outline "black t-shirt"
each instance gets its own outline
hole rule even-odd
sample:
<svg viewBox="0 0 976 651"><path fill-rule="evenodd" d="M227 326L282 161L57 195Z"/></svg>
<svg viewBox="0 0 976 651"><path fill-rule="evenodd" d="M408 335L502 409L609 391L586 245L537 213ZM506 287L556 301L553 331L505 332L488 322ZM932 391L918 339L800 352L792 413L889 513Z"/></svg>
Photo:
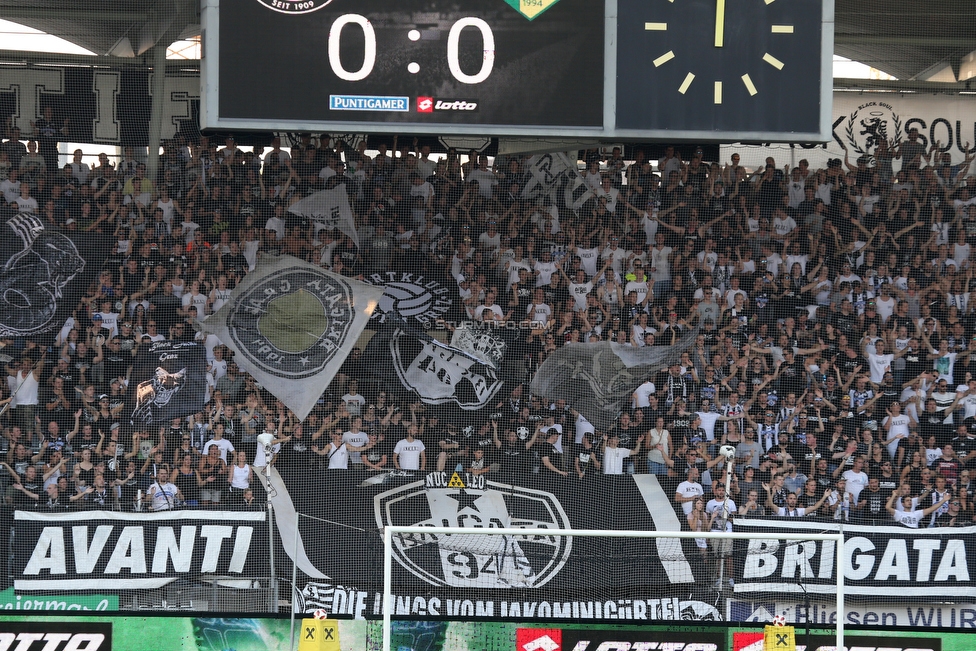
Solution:
<svg viewBox="0 0 976 651"><path fill-rule="evenodd" d="M131 353L121 351L121 348L117 353L110 350L105 350L103 359L104 369L104 375L106 382L111 379L128 376L128 369L132 361Z"/></svg>
<svg viewBox="0 0 976 651"><path fill-rule="evenodd" d="M530 451L525 450L525 444L517 439L514 443L504 442L502 446L498 451L499 459L502 474L511 480L516 480L525 476L528 471L528 460L530 457Z"/></svg>
<svg viewBox="0 0 976 651"><path fill-rule="evenodd" d="M153 316L159 325L157 332L164 333L168 332L168 328L179 321L179 316L176 311L182 308L182 303L180 299L173 294L167 295L162 292L158 292L151 297L151 302L155 309Z"/></svg>
<svg viewBox="0 0 976 651"><path fill-rule="evenodd" d="M964 437L954 437L951 442L958 458L962 459L976 448L976 436L968 436ZM971 432L975 430L971 429L976 426L976 419L970 418L965 421ZM971 460L964 465L967 467L973 467L973 460Z"/></svg>
<svg viewBox="0 0 976 651"><path fill-rule="evenodd" d="M311 451L311 442L303 437L301 438L295 438L282 444L279 454L275 463L276 466L286 471L303 471L309 468L312 460L319 457L313 457Z"/></svg>
<svg viewBox="0 0 976 651"><path fill-rule="evenodd" d="M642 432L639 432L636 427L623 428L618 425L611 432L619 437L619 447L632 450L636 447L638 438Z"/></svg>
<svg viewBox="0 0 976 651"><path fill-rule="evenodd" d="M553 443L546 441L541 443L540 454L540 459L548 458L551 464L557 469L561 469L562 460L562 456L558 451ZM552 471L543 464L543 466L539 471L545 474L552 475Z"/></svg>
<svg viewBox="0 0 976 651"><path fill-rule="evenodd" d="M384 454L386 457L386 464L382 467L387 468L392 468L393 451L394 445L392 441L389 437L385 437L381 440L378 440L375 446L362 453L369 462L375 465L380 463L383 459Z"/></svg>
<svg viewBox="0 0 976 651"><path fill-rule="evenodd" d="M862 512L864 518L869 519L885 518L886 508L886 502L891 493L881 488L876 492L872 492L869 488L865 488L859 495L859 500L868 502Z"/></svg>
<svg viewBox="0 0 976 651"><path fill-rule="evenodd" d="M867 368L864 360L860 354L856 354L852 357L845 352L841 350L834 359L834 363L845 377L854 371L855 367L860 366L862 370Z"/></svg>

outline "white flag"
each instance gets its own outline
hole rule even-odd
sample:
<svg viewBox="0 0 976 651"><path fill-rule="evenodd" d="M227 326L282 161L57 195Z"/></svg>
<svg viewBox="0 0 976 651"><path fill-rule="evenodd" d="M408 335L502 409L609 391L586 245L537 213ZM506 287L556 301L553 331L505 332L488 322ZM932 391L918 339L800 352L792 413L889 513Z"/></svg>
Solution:
<svg viewBox="0 0 976 651"><path fill-rule="evenodd" d="M315 193L295 203L288 208L288 212L310 219L321 224L331 230L338 230L350 237L358 248L359 244L354 215L350 206L345 186L341 184L334 188Z"/></svg>
<svg viewBox="0 0 976 651"><path fill-rule="evenodd" d="M383 289L331 273L291 256L264 256L259 259L255 270L248 274L232 293L229 301L207 320L196 325L202 332L215 335L235 353L234 361L280 400L302 420L306 418L356 343L383 293Z"/></svg>
<svg viewBox="0 0 976 651"><path fill-rule="evenodd" d="M528 199L539 199L546 196L550 197L554 205L576 211L589 199L595 196L585 184L573 156L562 152L552 152L533 156L527 162L527 169L531 178L522 190L521 197Z"/></svg>

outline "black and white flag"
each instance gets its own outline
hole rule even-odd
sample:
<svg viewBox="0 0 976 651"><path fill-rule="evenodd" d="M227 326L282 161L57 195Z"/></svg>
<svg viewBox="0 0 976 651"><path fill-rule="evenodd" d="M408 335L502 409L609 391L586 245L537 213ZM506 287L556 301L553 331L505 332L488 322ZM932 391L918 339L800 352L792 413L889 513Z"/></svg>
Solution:
<svg viewBox="0 0 976 651"><path fill-rule="evenodd" d="M626 402L630 400L634 391L644 380L679 360L681 353L691 348L699 332L697 328L686 333L674 346L653 346L640 348L608 342L567 344L559 348L547 357L533 378L531 389L533 393L551 399L565 399L568 405L579 412L598 429L605 430L614 422Z"/></svg>
<svg viewBox="0 0 976 651"><path fill-rule="evenodd" d="M527 161L527 168L530 178L521 192L522 198L537 200L548 196L555 206L576 211L595 194L586 186L573 155L562 152L550 152L533 156Z"/></svg>
<svg viewBox="0 0 976 651"><path fill-rule="evenodd" d="M60 329L83 295L89 281L98 275L98 266L87 262L85 257L102 262L108 250L99 234L62 232L47 227L36 215L21 213L8 220L0 229L0 321L0 337L34 337Z"/></svg>
<svg viewBox="0 0 976 651"><path fill-rule="evenodd" d="M438 321L458 323L463 319L464 312L456 280L405 270L374 273L365 276L364 281L382 288L383 293L378 306L372 317L374 323L386 323L388 317L402 320L411 326L423 329L439 328Z"/></svg>
<svg viewBox="0 0 976 651"><path fill-rule="evenodd" d="M481 358L472 353L441 342L427 334L409 327L400 320L399 324L377 333L370 341L366 351L367 364L379 379L415 395L426 405L455 406L465 411L474 411L489 407L503 385L503 380L494 362L488 357Z"/></svg>
<svg viewBox="0 0 976 651"><path fill-rule="evenodd" d="M191 415L203 409L206 392L206 348L194 342L159 341L140 348L132 369L128 399L128 411L132 426L148 428L168 423L172 419Z"/></svg>
<svg viewBox="0 0 976 651"><path fill-rule="evenodd" d="M355 224L355 219L348 198L345 186L341 184L334 188L317 192L295 203L288 208L288 212L310 219L320 224L329 230L338 230L348 236L358 248L359 242Z"/></svg>
<svg viewBox="0 0 976 651"><path fill-rule="evenodd" d="M265 256L234 290L228 303L196 328L213 335L235 352L235 362L293 411L300 420L304 420L353 348L382 296L382 289L334 274L291 256Z"/></svg>

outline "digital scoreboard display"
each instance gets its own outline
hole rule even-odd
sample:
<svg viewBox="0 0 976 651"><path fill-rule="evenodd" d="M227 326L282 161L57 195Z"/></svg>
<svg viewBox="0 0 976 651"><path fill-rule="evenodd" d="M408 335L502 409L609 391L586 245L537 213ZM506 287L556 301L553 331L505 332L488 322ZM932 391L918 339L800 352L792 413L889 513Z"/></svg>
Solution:
<svg viewBox="0 0 976 651"><path fill-rule="evenodd" d="M788 134L790 140L828 140L831 87L828 67L826 94L817 76L825 32L822 17L832 15L832 0L789 0L804 5L804 22L790 42L814 46L803 69L805 97L778 98L779 104L803 101L803 121L777 120L770 131L755 128L754 120L738 131L735 117L777 97L771 81L763 98L728 91L725 106L710 103L696 116L697 103L679 102L685 94L663 86L675 79L670 68L702 66L701 76L713 75L705 63L687 55L664 71L657 49L677 50L668 38L686 40L702 26L713 32L718 0L643 0L639 2L588 0L203 0L203 85L202 120L204 128L417 133L448 135L519 135L600 138L695 137L701 140L723 140L735 135L761 137ZM743 0L757 5L752 14L730 22L730 38L762 16L767 0ZM736 50L684 42L691 53L706 46L713 62ZM689 5L675 13L673 2ZM695 91L712 82L703 77ZM764 42L740 33L754 45ZM670 28L660 17L673 17Z"/></svg>

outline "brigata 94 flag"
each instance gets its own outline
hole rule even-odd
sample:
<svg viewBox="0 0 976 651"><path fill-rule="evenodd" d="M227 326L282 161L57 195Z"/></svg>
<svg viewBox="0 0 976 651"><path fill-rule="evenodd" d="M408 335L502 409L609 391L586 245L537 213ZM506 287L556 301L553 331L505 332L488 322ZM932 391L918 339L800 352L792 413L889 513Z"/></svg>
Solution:
<svg viewBox="0 0 976 651"><path fill-rule="evenodd" d="M261 256L256 267L233 291L229 301L208 319L195 326L202 332L215 335L235 353L234 361L293 411L300 420L305 419L356 343L384 292L381 288L333 274L292 256Z"/></svg>
<svg viewBox="0 0 976 651"><path fill-rule="evenodd" d="M132 369L128 399L128 411L131 425L138 427L160 426L175 418L181 418L203 410L206 391L206 352L203 346L194 342L159 341L140 348Z"/></svg>

